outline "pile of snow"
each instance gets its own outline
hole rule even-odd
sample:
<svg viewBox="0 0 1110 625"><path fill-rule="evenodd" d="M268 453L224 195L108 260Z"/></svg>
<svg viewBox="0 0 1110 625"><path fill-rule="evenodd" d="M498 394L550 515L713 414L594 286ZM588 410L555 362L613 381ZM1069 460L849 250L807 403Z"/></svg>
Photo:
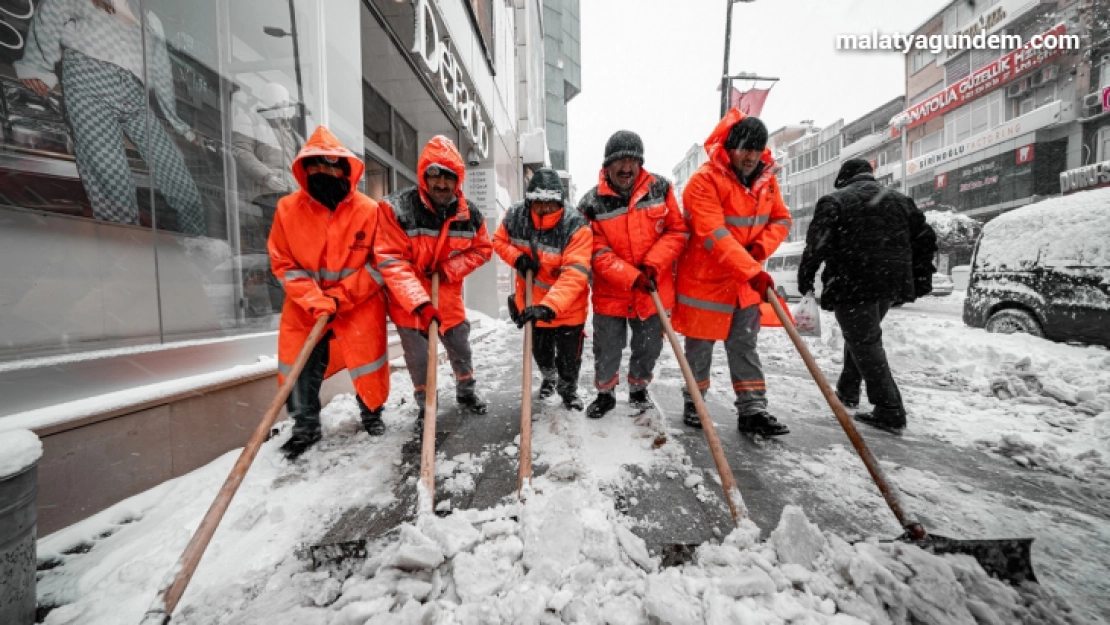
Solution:
<svg viewBox="0 0 1110 625"><path fill-rule="evenodd" d="M976 262L976 269L989 271L1030 269L1035 262L1068 261L1073 264L1106 268L1110 266L1110 188L1102 188L1046 200L1003 214L984 225Z"/></svg>
<svg viewBox="0 0 1110 625"><path fill-rule="evenodd" d="M28 430L13 430L0 433L0 478L7 477L21 472L38 461L42 454L42 444L34 433Z"/></svg>
<svg viewBox="0 0 1110 625"><path fill-rule="evenodd" d="M377 550L350 575L303 569L270 580L259 596L232 601L193 600L174 619L183 624L233 621L247 602L252 622L346 625L388 623L594 623L639 624L813 623L851 625L918 622L931 624L1022 623L1079 623L1067 608L1036 584L1017 589L990 577L968 556L934 556L912 545L871 541L852 545L810 523L799 507L786 507L779 525L766 542L758 542L760 530L748 520L718 544L701 544L692 563L664 570L603 494L580 484L557 484L541 478L527 503L480 511L464 510L443 518L427 517L400 529L400 539Z"/></svg>

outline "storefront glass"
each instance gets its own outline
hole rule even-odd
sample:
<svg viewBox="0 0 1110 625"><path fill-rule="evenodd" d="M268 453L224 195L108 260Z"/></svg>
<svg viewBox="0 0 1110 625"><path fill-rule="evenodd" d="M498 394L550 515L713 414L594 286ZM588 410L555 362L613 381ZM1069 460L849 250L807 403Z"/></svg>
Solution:
<svg viewBox="0 0 1110 625"><path fill-rule="evenodd" d="M358 58L358 0L324 3L319 0L38 0L19 2L0 0L9 9L0 16L14 36L0 43L0 207L8 223L0 237L5 259L20 258L19 267L1 282L0 360L121 345L224 335L275 328L284 293L270 273L265 245L278 199L296 187L289 165L312 128L325 122L357 138L356 153L361 152L361 67L348 67L339 58ZM355 37L324 37L334 23L354 24ZM332 96L345 95L341 108L330 107Z"/></svg>

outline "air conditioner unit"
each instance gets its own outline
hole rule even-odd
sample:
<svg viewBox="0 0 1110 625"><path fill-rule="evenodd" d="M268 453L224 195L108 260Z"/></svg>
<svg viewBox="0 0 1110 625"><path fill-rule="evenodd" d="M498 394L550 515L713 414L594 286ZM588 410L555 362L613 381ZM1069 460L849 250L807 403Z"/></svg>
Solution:
<svg viewBox="0 0 1110 625"><path fill-rule="evenodd" d="M1101 94L1096 92L1096 93L1087 94L1083 100L1083 106L1086 108L1090 108L1098 106L1101 106Z"/></svg>
<svg viewBox="0 0 1110 625"><path fill-rule="evenodd" d="M1040 71L1035 73L1028 78L1030 89L1038 87L1043 84L1045 79L1043 71Z"/></svg>
<svg viewBox="0 0 1110 625"><path fill-rule="evenodd" d="M1057 79L1059 74L1059 67L1054 65L1043 68L1041 73L1043 77L1043 82L1048 82Z"/></svg>
<svg viewBox="0 0 1110 625"><path fill-rule="evenodd" d="M1009 98L1015 98L1024 94L1028 89L1028 84L1027 80L1023 79L1022 80L1011 84L1006 87L1006 96Z"/></svg>

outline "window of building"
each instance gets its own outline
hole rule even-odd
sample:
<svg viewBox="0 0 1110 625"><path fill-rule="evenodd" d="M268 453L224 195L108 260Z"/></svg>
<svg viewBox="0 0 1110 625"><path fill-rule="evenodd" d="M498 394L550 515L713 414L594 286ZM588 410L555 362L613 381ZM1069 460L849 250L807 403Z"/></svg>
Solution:
<svg viewBox="0 0 1110 625"><path fill-rule="evenodd" d="M494 49L494 11L493 0L469 0L468 5L471 16L475 23L479 35L482 41L484 49L487 58L492 66L493 60L492 52Z"/></svg>
<svg viewBox="0 0 1110 625"><path fill-rule="evenodd" d="M922 102L945 88L945 83L942 79L910 100L909 107L912 107Z"/></svg>
<svg viewBox="0 0 1110 625"><path fill-rule="evenodd" d="M971 67L971 54L961 52L956 58L949 58L945 65L945 75L946 85L950 86L970 75Z"/></svg>
<svg viewBox="0 0 1110 625"><path fill-rule="evenodd" d="M1100 129L1097 135L1096 142L1096 162L1100 162L1110 160L1110 126Z"/></svg>
<svg viewBox="0 0 1110 625"><path fill-rule="evenodd" d="M363 86L363 106L364 112L363 121L365 137L379 146L387 150L391 150L393 125L391 118L391 106L380 93L364 81Z"/></svg>
<svg viewBox="0 0 1110 625"><path fill-rule="evenodd" d="M417 144L417 130L405 120L394 109L393 116L394 138L395 142L393 154L404 165L415 171L417 167L419 148Z"/></svg>
<svg viewBox="0 0 1110 625"><path fill-rule="evenodd" d="M914 142L912 148L913 157L917 157L923 155L941 148L944 141L944 130L939 130L924 137Z"/></svg>
<svg viewBox="0 0 1110 625"><path fill-rule="evenodd" d="M1105 57L1101 65L1100 78L1100 88L1110 87L1110 60Z"/></svg>
<svg viewBox="0 0 1110 625"><path fill-rule="evenodd" d="M1036 107L1036 99L1032 96L1028 96L1015 101L1016 112L1016 116L1021 116L1033 111Z"/></svg>
<svg viewBox="0 0 1110 625"><path fill-rule="evenodd" d="M936 54L930 49L921 49L914 52L911 58L911 75L933 64L936 58Z"/></svg>

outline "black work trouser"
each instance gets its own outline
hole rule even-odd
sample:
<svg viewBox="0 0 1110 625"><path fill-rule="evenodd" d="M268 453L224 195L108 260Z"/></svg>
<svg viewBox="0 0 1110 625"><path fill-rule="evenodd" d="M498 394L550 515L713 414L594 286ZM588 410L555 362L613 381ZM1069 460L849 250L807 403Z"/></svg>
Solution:
<svg viewBox="0 0 1110 625"><path fill-rule="evenodd" d="M293 387L286 401L287 414L294 421L293 434L316 432L320 430L320 418L321 406L320 393L330 356L329 344L334 336L330 329L320 340L312 351L304 367L294 383ZM371 410L355 392L356 399L362 416L368 416Z"/></svg>
<svg viewBox="0 0 1110 625"><path fill-rule="evenodd" d="M536 327L533 331L533 356L545 380L557 379L557 390L560 395L576 392L582 359L582 351L584 339L584 325L580 325L543 328Z"/></svg>
<svg viewBox="0 0 1110 625"><path fill-rule="evenodd" d="M891 301L879 301L835 306L834 313L843 333L845 344L843 367L837 386L837 392L845 401L858 402L862 383L866 383L867 396L870 403L875 406L876 414L884 416L905 416L905 411L901 395L892 375L882 342L881 322L891 307Z"/></svg>

